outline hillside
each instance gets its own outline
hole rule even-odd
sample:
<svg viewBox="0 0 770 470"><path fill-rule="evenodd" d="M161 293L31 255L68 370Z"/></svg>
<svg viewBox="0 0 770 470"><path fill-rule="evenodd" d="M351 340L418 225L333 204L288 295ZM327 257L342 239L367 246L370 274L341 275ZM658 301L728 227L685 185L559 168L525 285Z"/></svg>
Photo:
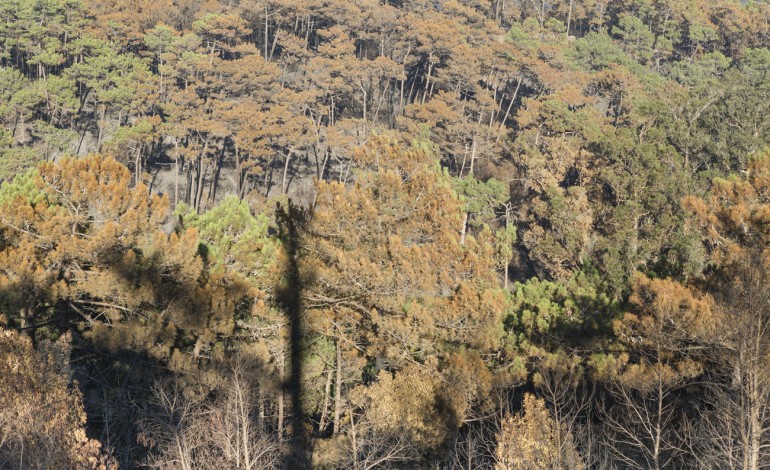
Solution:
<svg viewBox="0 0 770 470"><path fill-rule="evenodd" d="M14 378L0 383L0 468L158 468L162 469L377 468L610 469L617 468L764 468L770 465L770 331L770 2L730 0L0 0L0 375Z"/></svg>

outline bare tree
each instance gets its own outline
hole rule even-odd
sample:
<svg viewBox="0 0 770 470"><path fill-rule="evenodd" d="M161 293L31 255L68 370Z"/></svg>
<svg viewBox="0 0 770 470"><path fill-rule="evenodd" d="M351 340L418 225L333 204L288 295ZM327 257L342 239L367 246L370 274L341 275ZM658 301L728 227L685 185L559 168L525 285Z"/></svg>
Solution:
<svg viewBox="0 0 770 470"><path fill-rule="evenodd" d="M222 398L207 406L206 412L208 418L211 446L218 450L228 468L250 470L264 470L277 467L279 463L280 445L276 437L269 434L262 423L256 419L259 406L253 374L242 358L236 358L230 365L229 377L226 381Z"/></svg>
<svg viewBox="0 0 770 470"><path fill-rule="evenodd" d="M669 468L674 463L681 449L673 425L676 415L676 408L671 398L671 390L665 382L659 380L652 383L636 386L614 380L609 387L611 398L600 405L600 413L605 424L604 444L616 460L625 468L644 470Z"/></svg>
<svg viewBox="0 0 770 470"><path fill-rule="evenodd" d="M151 411L139 423L140 432L139 439L142 444L153 450L146 465L150 468L192 470L195 466L194 455L196 448L202 445L195 433L196 416L200 411L191 400L187 399L179 388L176 380L164 383L156 382L152 387Z"/></svg>
<svg viewBox="0 0 770 470"><path fill-rule="evenodd" d="M595 470L615 470L620 468L605 444L604 428L597 418L596 407L596 400L593 400L588 409L586 419L576 424L575 432L575 439L586 467Z"/></svg>
<svg viewBox="0 0 770 470"><path fill-rule="evenodd" d="M409 462L414 462L419 458L419 454L414 446L409 441L406 435L391 432L377 428L365 412L358 412L350 410L350 424L347 430L347 436L349 440L348 468L355 470L369 470L377 468L402 468Z"/></svg>
<svg viewBox="0 0 770 470"><path fill-rule="evenodd" d="M575 469L584 468L585 464L577 453L571 451L576 447L575 436L579 420L585 417L593 398L593 388L586 383L580 361L576 359L568 360L562 358L556 361L540 362L536 367L536 385L541 395L549 405L551 413L555 422L554 437L557 449L555 467L561 469Z"/></svg>
<svg viewBox="0 0 770 470"><path fill-rule="evenodd" d="M703 420L696 425L697 432L693 443L694 453L700 460L720 468L737 468L754 470L770 466L770 364L767 359L770 354L770 273L762 254L749 250L723 274L715 294L718 303L717 310L721 318L721 335L709 350L711 362L710 373L706 381Z"/></svg>
<svg viewBox="0 0 770 470"><path fill-rule="evenodd" d="M632 310L614 323L615 334L626 347L626 351L608 362L606 386L607 392L598 408L605 425L605 442L608 449L625 468L654 469L668 468L681 462L687 450L683 436L677 430L684 417L679 399L682 389L702 375L703 365L697 360L703 343L713 338L717 328L712 299L671 279L650 279L641 275L635 279L631 298Z"/></svg>
<svg viewBox="0 0 770 470"><path fill-rule="evenodd" d="M140 423L142 442L153 451L147 463L150 468L193 470L219 470L223 469L264 470L280 467L281 448L278 436L270 432L260 417L260 405L253 373L242 358L237 358L230 362L228 372L214 399L196 403L186 397L176 381L163 385L157 384L153 387L154 407Z"/></svg>
<svg viewBox="0 0 770 470"><path fill-rule="evenodd" d="M500 420L496 414L485 419L467 423L457 436L452 447L449 462L449 468L460 470L485 469L494 465L497 445L496 437L500 432Z"/></svg>

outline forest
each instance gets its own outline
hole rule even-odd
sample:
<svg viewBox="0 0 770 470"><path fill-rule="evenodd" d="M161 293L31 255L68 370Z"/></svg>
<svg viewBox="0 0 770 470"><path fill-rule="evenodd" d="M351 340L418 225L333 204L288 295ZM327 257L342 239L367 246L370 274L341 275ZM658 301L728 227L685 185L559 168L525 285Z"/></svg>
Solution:
<svg viewBox="0 0 770 470"><path fill-rule="evenodd" d="M753 0L0 0L0 469L496 469L770 469L770 2Z"/></svg>

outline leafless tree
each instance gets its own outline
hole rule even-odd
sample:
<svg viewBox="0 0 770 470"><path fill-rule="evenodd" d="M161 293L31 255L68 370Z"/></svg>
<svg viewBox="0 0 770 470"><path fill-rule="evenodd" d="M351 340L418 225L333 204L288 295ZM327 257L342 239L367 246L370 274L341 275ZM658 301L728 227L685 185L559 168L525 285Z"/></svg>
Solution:
<svg viewBox="0 0 770 470"><path fill-rule="evenodd" d="M458 434L451 449L449 468L460 470L485 469L493 466L497 444L495 437L500 432L499 420L496 416L492 416L487 419L466 423L465 427Z"/></svg>
<svg viewBox="0 0 770 470"><path fill-rule="evenodd" d="M229 363L229 370L214 399L196 403L185 397L175 381L165 385L154 385L153 390L155 408L140 423L142 442L153 450L147 465L152 468L164 469L201 470L241 469L246 470L266 470L280 467L281 448L278 436L271 433L260 416L260 408L258 390L251 370L243 359L237 358Z"/></svg>
<svg viewBox="0 0 770 470"><path fill-rule="evenodd" d="M418 459L419 454L414 446L404 434L398 434L378 429L366 413L350 409L350 423L346 431L349 444L348 460L346 467L355 470L362 470L396 468L403 468Z"/></svg>
<svg viewBox="0 0 770 470"><path fill-rule="evenodd" d="M153 450L147 464L150 468L165 469L172 468L184 470L191 470L196 467L194 457L196 448L201 446L195 428L197 421L196 416L200 411L191 400L187 399L179 388L177 380L164 383L156 382L152 387L152 402L153 408L139 424L140 430L139 439L141 443Z"/></svg>
<svg viewBox="0 0 770 470"><path fill-rule="evenodd" d="M622 467L641 470L670 468L675 462L682 449L673 427L677 414L674 402L671 398L671 390L660 380L655 383L641 384L637 387L614 380L609 387L609 399L602 402L599 409L606 429L604 436L604 445Z"/></svg>
<svg viewBox="0 0 770 470"><path fill-rule="evenodd" d="M581 458L570 450L576 448L575 435L580 419L584 419L593 399L593 388L588 386L584 378L583 371L579 364L574 362L561 361L557 364L546 364L541 362L536 366L537 374L537 384L540 396L545 399L549 406L552 416L556 423L555 436L558 452L556 456L556 467L566 469L577 469L586 467Z"/></svg>
<svg viewBox="0 0 770 470"><path fill-rule="evenodd" d="M715 296L718 302L718 311L721 318L721 334L716 343L710 347L710 372L705 383L703 415L699 423L692 426L697 430L692 445L701 464L722 468L755 470L770 465L770 350L770 273L762 254L750 251L724 273Z"/></svg>

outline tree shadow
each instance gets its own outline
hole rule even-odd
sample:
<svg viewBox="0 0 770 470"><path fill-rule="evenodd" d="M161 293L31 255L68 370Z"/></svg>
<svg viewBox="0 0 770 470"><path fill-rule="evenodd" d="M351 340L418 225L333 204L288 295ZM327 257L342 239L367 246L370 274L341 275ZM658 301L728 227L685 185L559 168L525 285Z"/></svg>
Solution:
<svg viewBox="0 0 770 470"><path fill-rule="evenodd" d="M24 278L0 287L0 313L6 314L5 327L23 332L36 343L40 340L54 338L66 332L72 332L71 372L82 394L87 418L86 427L89 437L98 439L123 468L134 468L146 459L149 448L139 444L136 420L145 410L151 386L157 380L185 376L192 382L204 375L222 371L221 361L206 351L209 346L229 339L219 337L210 323L227 320L227 315L235 315L243 306L249 288L236 278L214 283L204 261L197 270L188 262L191 256L205 257L203 253L183 256L172 252L196 247L184 245L162 245L143 254L138 248L129 248L129 256L117 246L98 255L87 271L93 278L82 281L85 285L64 295L50 285ZM55 280L61 284L70 281L64 270ZM27 317L22 319L18 312L26 310ZM263 368L262 376L269 376L270 372Z"/></svg>
<svg viewBox="0 0 770 470"><path fill-rule="evenodd" d="M276 213L276 219L279 230L279 235L284 247L286 259L282 278L276 288L276 301L285 312L289 325L290 371L290 375L283 385L284 391L290 395L292 417L291 436L289 448L284 461L284 468L293 469L311 468L311 455L307 430L305 425L301 399L302 394L303 356L303 347L304 329L302 295L305 281L301 273L298 260L302 237L308 217L308 211L289 201L285 207L278 202Z"/></svg>

